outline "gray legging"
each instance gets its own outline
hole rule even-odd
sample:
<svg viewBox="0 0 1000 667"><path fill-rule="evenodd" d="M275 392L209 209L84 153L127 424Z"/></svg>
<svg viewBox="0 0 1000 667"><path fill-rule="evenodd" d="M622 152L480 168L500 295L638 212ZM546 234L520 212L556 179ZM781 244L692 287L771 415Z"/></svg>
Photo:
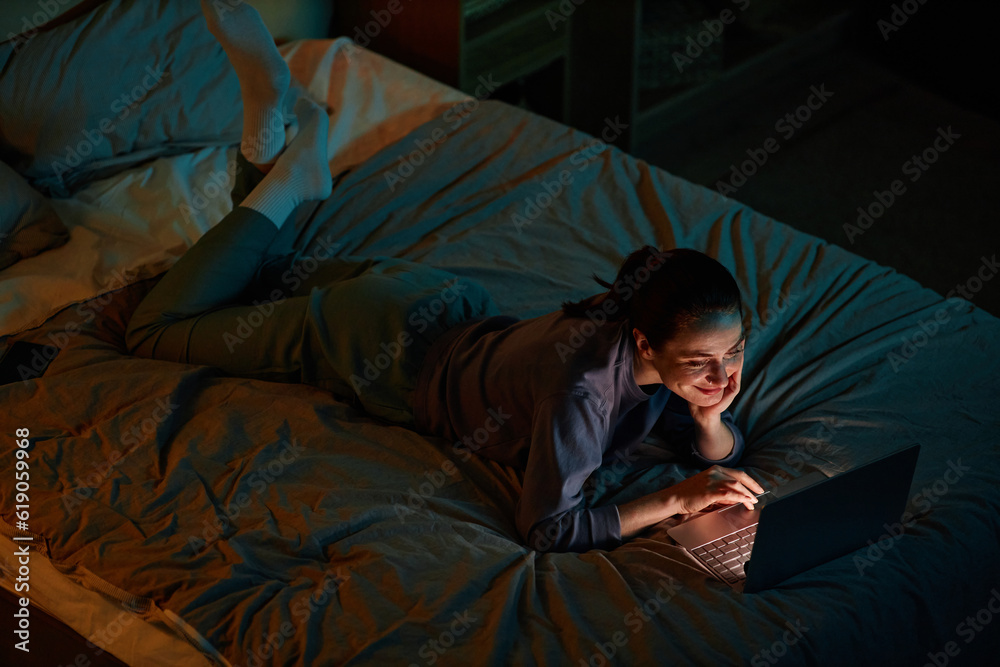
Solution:
<svg viewBox="0 0 1000 667"><path fill-rule="evenodd" d="M337 258L317 252L307 274L289 263L292 256L268 253L279 229L260 213L238 205L264 176L240 155L232 194L234 210L199 239L161 278L136 309L126 332L126 347L137 356L218 367L229 375L312 385L357 402L370 414L404 424L413 424L414 391L423 360L430 345L448 328L465 321L496 315L498 310L487 292L474 282L434 268L393 258Z"/></svg>

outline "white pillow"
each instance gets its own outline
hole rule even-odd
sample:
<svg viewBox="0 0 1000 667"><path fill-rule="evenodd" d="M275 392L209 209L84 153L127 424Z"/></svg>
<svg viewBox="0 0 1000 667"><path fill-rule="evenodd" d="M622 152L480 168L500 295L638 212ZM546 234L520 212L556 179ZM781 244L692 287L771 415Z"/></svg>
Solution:
<svg viewBox="0 0 1000 667"><path fill-rule="evenodd" d="M26 177L33 186L51 196L64 197L85 184L156 157L239 143L242 129L242 107L238 79L220 45L207 28L199 0L92 0L37 30L0 42L0 157ZM288 117L300 92L295 85L285 101Z"/></svg>

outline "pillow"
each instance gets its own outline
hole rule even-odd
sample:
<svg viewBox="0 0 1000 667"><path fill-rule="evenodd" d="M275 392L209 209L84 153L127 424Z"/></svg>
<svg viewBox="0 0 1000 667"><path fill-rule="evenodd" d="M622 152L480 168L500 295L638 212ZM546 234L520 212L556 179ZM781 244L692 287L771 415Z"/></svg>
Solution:
<svg viewBox="0 0 1000 667"><path fill-rule="evenodd" d="M239 143L242 126L242 109L238 80L223 50L207 28L198 0L99 0L80 11L0 43L0 158L24 175L34 187L51 196L64 197L87 182L109 176L151 158L196 150L204 147ZM286 97L286 119L300 93L295 85Z"/></svg>
<svg viewBox="0 0 1000 667"><path fill-rule="evenodd" d="M67 229L46 198L30 187L25 180L5 163L0 162L0 270L12 265L22 258L34 256L48 249L64 245L70 237Z"/></svg>

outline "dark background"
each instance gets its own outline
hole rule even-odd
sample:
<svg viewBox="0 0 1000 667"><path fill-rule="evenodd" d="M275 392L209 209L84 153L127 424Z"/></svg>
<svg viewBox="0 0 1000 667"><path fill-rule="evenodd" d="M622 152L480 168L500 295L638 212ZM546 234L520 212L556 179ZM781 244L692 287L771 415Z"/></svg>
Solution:
<svg viewBox="0 0 1000 667"><path fill-rule="evenodd" d="M771 135L775 120L804 101L810 85L824 82L835 94L828 107L822 109L733 197L779 220L901 272L943 295L977 275L986 260L1000 252L1000 229L993 194L1000 183L1000 92L997 85L1000 58L996 44L997 26L985 3L928 1L885 41L876 23L892 13L892 2L857 2L850 5L852 13L840 47L826 56L797 64L791 72L775 76L742 97L738 108L713 109L676 127L655 143L635 148L635 154L692 181L712 187L747 150ZM874 191L884 191L900 177L908 188L867 231L850 242L843 224L857 221L857 208L874 202ZM961 136L916 183L901 174L901 164L930 145L940 128L950 127ZM985 281L971 301L995 315L1000 315L1000 279Z"/></svg>
<svg viewBox="0 0 1000 667"><path fill-rule="evenodd" d="M894 32L888 41L883 40L877 29L872 29L877 20L887 15L893 3L875 2L858 2L854 9L856 17L851 29L850 41L868 56L922 86L960 105L999 121L1000 93L998 89L1000 57L997 45L997 23L987 3L958 0L943 2L927 0L899 31Z"/></svg>

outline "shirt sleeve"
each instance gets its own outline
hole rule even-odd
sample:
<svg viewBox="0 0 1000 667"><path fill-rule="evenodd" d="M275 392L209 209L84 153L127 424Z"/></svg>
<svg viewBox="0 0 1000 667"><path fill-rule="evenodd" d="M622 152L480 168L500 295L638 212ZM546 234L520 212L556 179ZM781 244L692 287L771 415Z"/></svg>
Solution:
<svg viewBox="0 0 1000 667"><path fill-rule="evenodd" d="M695 462L705 467L716 465L731 467L739 462L745 447L744 437L734 421L731 413L727 410L721 414L721 422L728 427L734 436L734 445L729 455L722 459L716 460L708 459L697 450L694 435L694 421L691 415L687 401L675 394L671 394L655 427L656 431L676 446L685 448Z"/></svg>
<svg viewBox="0 0 1000 667"><path fill-rule="evenodd" d="M584 551L596 548L611 549L621 544L621 525L617 507L613 505L592 509L585 508L583 489L585 481L601 464L603 443L608 433L608 417L598 402L582 393L568 392L551 396L536 405L533 420L532 438L524 476L523 489L516 509L516 526L528 546L539 551Z"/></svg>

